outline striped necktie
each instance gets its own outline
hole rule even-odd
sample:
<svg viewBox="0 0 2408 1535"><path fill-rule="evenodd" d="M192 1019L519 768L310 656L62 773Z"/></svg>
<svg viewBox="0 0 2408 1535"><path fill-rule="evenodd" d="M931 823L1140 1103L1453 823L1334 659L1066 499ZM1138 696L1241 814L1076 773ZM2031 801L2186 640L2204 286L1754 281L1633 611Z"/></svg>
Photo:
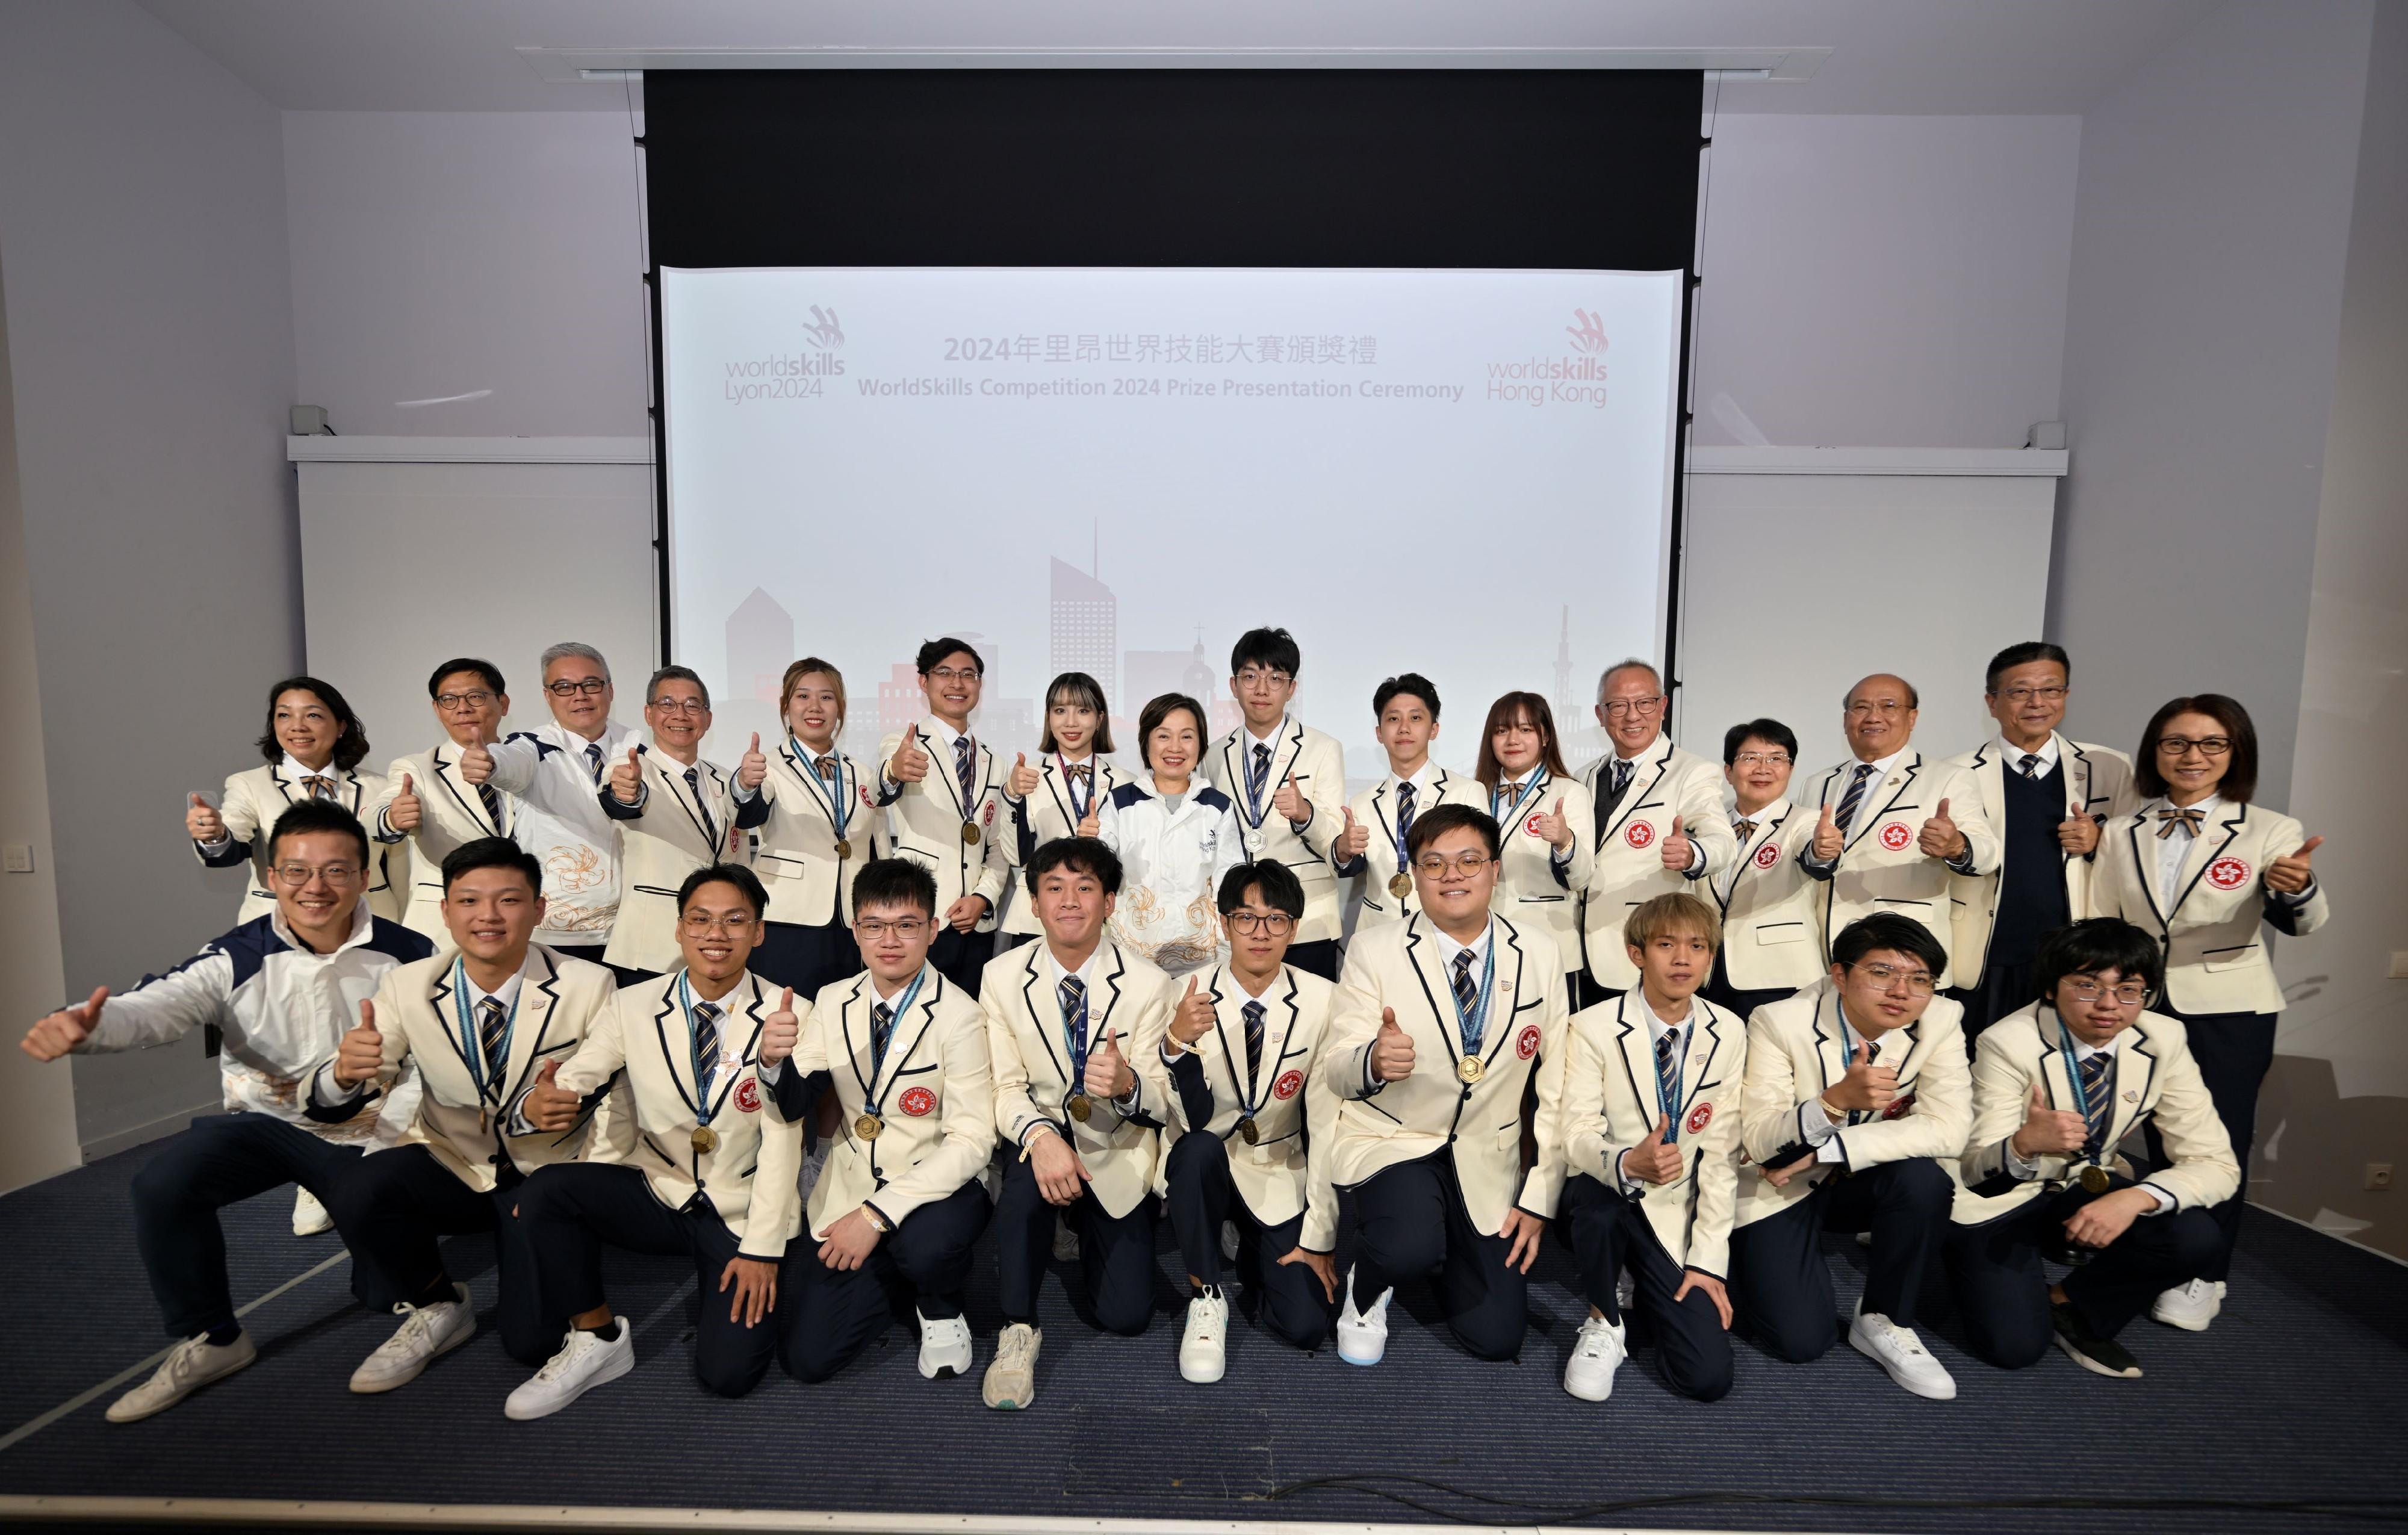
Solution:
<svg viewBox="0 0 2408 1535"><path fill-rule="evenodd" d="M1681 1108L1680 1054L1682 1042L1679 1030L1668 1028L1658 1035L1654 1049L1660 1103L1665 1115L1676 1115Z"/></svg>
<svg viewBox="0 0 2408 1535"><path fill-rule="evenodd" d="M1260 1001L1249 1000L1241 1008L1247 1059L1247 1081L1250 1085L1258 1074L1265 1038L1265 1007Z"/></svg>
<svg viewBox="0 0 2408 1535"><path fill-rule="evenodd" d="M2028 780L2037 779L2041 758L2035 753L2025 753L2017 765L2021 775Z"/></svg>
<svg viewBox="0 0 2408 1535"><path fill-rule="evenodd" d="M2086 1154L2095 1160L2104 1156L2112 1113L2114 1056L2105 1051L2095 1051L2079 1064L2087 1126Z"/></svg>
<svg viewBox="0 0 2408 1535"><path fill-rule="evenodd" d="M1270 765L1270 749L1267 744L1256 742L1254 747L1248 768L1246 787L1251 810L1258 815L1261 811L1264 793Z"/></svg>
<svg viewBox="0 0 2408 1535"><path fill-rule="evenodd" d="M1478 991L1470 974L1474 957L1470 950L1465 948L1455 954L1451 984L1458 1015L1459 1027L1467 1054L1477 1054L1485 1021L1474 1012L1478 1003Z"/></svg>
<svg viewBox="0 0 2408 1535"><path fill-rule="evenodd" d="M480 1040L486 1067L487 1097L499 1097L507 1069L507 1036L508 1015L502 1003L495 997L486 997L480 1005Z"/></svg>
<svg viewBox="0 0 2408 1535"><path fill-rule="evenodd" d="M1399 783L1398 793L1398 839L1401 845L1410 836L1415 813L1416 791L1412 783L1409 781Z"/></svg>
<svg viewBox="0 0 2408 1535"><path fill-rule="evenodd" d="M1073 1077L1072 1091L1081 1091L1087 1051L1088 1014L1084 984L1076 975L1064 977L1057 988L1057 997L1069 1045Z"/></svg>
<svg viewBox="0 0 2408 1535"><path fill-rule="evenodd" d="M1835 821L1844 836L1849 834L1856 815L1863 801L1867 782L1873 771L1873 764L1860 762L1856 768L1835 816Z"/></svg>
<svg viewBox="0 0 2408 1535"><path fill-rule="evenodd" d="M891 1041L894 1019L893 1009L886 1002L877 1002L872 1009L872 1076L876 1076L882 1066Z"/></svg>
<svg viewBox="0 0 2408 1535"><path fill-rule="evenodd" d="M498 791L488 782L475 785L480 802L491 825L498 834L503 825L502 801Z"/></svg>
<svg viewBox="0 0 2408 1535"><path fill-rule="evenodd" d="M970 813L977 801L975 779L976 746L972 738L965 735L956 738L954 743L955 765L966 818L974 818Z"/></svg>
<svg viewBox="0 0 2408 1535"><path fill-rule="evenodd" d="M598 742L589 742L585 749L585 754L589 762L589 772L595 782L598 784L602 780L604 754Z"/></svg>
<svg viewBox="0 0 2408 1535"><path fill-rule="evenodd" d="M693 1017L697 1101L708 1103L718 1063L720 1036L717 1022L722 1011L714 1002L703 1001L693 1005Z"/></svg>
<svg viewBox="0 0 2408 1535"><path fill-rule="evenodd" d="M700 794L698 768L689 768L684 770L683 778L699 813L706 836L715 852L718 844L717 831L714 821Z"/></svg>

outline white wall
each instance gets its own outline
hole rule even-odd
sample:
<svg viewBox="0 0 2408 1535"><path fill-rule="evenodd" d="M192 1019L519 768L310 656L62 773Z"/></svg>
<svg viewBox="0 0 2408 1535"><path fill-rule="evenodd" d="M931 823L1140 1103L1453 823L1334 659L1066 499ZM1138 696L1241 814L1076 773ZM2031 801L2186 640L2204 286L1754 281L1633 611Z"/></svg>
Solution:
<svg viewBox="0 0 2408 1535"><path fill-rule="evenodd" d="M2281 1210L2408 1256L2408 1193L2364 1190L2367 1162L2408 1163L2408 981L2386 978L2390 952L2408 949L2408 888L2396 872L2408 865L2408 822L2364 814L2371 774L2393 775L2408 756L2408 5L2381 7L2374 24L2367 97L2342 300L2338 363L2325 448L2291 810L2329 839L2315 859L2334 916L2314 938L2282 947L2290 1002L2262 1112L2282 1125L2258 1197Z"/></svg>
<svg viewBox="0 0 2408 1535"><path fill-rule="evenodd" d="M2052 585L2052 632L2073 654L2083 718L2113 743L2129 740L2166 697L2208 690L2233 695L2252 710L2262 742L2261 798L2279 807L2288 798L2319 495L2372 9L2371 0L2258 0L2226 6L2124 83L2085 119L2063 400L2074 468L2066 487Z"/></svg>
<svg viewBox="0 0 2408 1535"><path fill-rule="evenodd" d="M640 276L644 268L635 151L626 115L598 112L448 114L292 112L283 119L300 397L325 406L343 435L645 435L649 375ZM486 398L409 409L395 403L482 391Z"/></svg>
<svg viewBox="0 0 2408 1535"><path fill-rule="evenodd" d="M1791 446L2021 447L2031 423L2057 417L2081 122L2073 117L1723 116L1715 125L1707 188L1695 356L1698 444L1747 442L1731 405L1773 444Z"/></svg>
<svg viewBox="0 0 2408 1535"><path fill-rule="evenodd" d="M252 761L266 684L300 659L296 537L281 438L294 374L280 113L145 12L122 0L0 7L0 303L6 303L17 452L67 991L126 983L179 960L232 923L239 882L198 868L180 829L180 791ZM219 1098L198 1036L153 1052L77 1060L71 1071L85 1147L108 1146Z"/></svg>

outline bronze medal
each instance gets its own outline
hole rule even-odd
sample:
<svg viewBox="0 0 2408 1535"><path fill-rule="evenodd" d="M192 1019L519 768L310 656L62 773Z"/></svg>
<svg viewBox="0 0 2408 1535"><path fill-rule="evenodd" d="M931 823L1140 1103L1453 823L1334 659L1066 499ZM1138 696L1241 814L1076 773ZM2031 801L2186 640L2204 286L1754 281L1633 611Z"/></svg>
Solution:
<svg viewBox="0 0 2408 1535"><path fill-rule="evenodd" d="M1255 1121L1251 1116L1240 1118L1235 1128L1241 1140L1249 1146L1257 1145L1259 1139L1259 1130Z"/></svg>
<svg viewBox="0 0 2408 1535"><path fill-rule="evenodd" d="M875 1114L865 1112L855 1119L853 1126L856 1136L863 1140L874 1140L882 1132L882 1120Z"/></svg>
<svg viewBox="0 0 2408 1535"><path fill-rule="evenodd" d="M962 825L962 839L966 845L976 846L981 842L981 831L974 822L965 820Z"/></svg>
<svg viewBox="0 0 2408 1535"><path fill-rule="evenodd" d="M1388 889L1392 896L1400 898L1406 897L1413 887L1411 876L1400 870L1388 881Z"/></svg>
<svg viewBox="0 0 2408 1535"><path fill-rule="evenodd" d="M840 861L849 859L852 850L849 839L839 836L835 841L834 846L835 856Z"/></svg>
<svg viewBox="0 0 2408 1535"><path fill-rule="evenodd" d="M1073 1119L1082 1125L1089 1121L1093 1111L1093 1101L1083 1092L1071 1094L1066 1100L1066 1109Z"/></svg>
<svg viewBox="0 0 2408 1535"><path fill-rule="evenodd" d="M1467 1055L1458 1062L1456 1074L1465 1084L1476 1083L1484 1077L1485 1069L1484 1062L1480 1056Z"/></svg>
<svg viewBox="0 0 2408 1535"><path fill-rule="evenodd" d="M2086 1192L2095 1196L2107 1192L2111 1184L2111 1177L2107 1169L2102 1167L2093 1164L2083 1169L2079 1175L2080 1185Z"/></svg>
<svg viewBox="0 0 2408 1535"><path fill-rule="evenodd" d="M709 1126L698 1126L692 1133L689 1143L696 1154L709 1155L714 1151L718 1142L718 1137Z"/></svg>

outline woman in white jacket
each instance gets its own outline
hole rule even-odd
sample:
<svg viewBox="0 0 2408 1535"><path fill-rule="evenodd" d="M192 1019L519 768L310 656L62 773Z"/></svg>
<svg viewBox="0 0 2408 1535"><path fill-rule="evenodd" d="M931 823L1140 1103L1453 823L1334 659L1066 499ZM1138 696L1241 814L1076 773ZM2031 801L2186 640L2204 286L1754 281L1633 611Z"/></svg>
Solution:
<svg viewBox="0 0 2408 1535"><path fill-rule="evenodd" d="M1140 713L1139 747L1147 776L1119 784L1101 804L1097 835L1124 862L1124 884L1111 922L1114 938L1173 975L1203 968L1225 955L1214 897L1225 872L1248 859L1233 803L1197 772L1205 743L1205 711L1195 698L1173 693L1152 699Z"/></svg>

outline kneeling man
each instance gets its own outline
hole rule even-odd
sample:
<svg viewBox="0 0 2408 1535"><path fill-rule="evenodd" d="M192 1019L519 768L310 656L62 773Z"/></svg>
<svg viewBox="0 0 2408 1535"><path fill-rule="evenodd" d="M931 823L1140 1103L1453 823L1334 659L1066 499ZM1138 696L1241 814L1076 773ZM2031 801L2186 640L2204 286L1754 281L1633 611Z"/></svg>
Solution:
<svg viewBox="0 0 2408 1535"><path fill-rule="evenodd" d="M2138 1378L2143 1370L2116 1336L2159 1293L2202 1274L2220 1250L2216 1227L2207 1209L2231 1197L2241 1179L2237 1157L2188 1048L2184 1023L2143 1009L2160 980L2161 948L2145 930L2115 918L2080 921L2043 938L2030 967L2039 999L2002 1019L1980 1035L1973 1070L1974 1119L1947 1250L1948 1266L1973 1353L2002 1369L2031 1365L2053 1341L2081 1367L2109 1377ZM2114 1149L2131 1131L2153 1123L2171 1161L2142 1181ZM2046 1283L2042 1256L2075 1265L2062 1283Z"/></svg>

